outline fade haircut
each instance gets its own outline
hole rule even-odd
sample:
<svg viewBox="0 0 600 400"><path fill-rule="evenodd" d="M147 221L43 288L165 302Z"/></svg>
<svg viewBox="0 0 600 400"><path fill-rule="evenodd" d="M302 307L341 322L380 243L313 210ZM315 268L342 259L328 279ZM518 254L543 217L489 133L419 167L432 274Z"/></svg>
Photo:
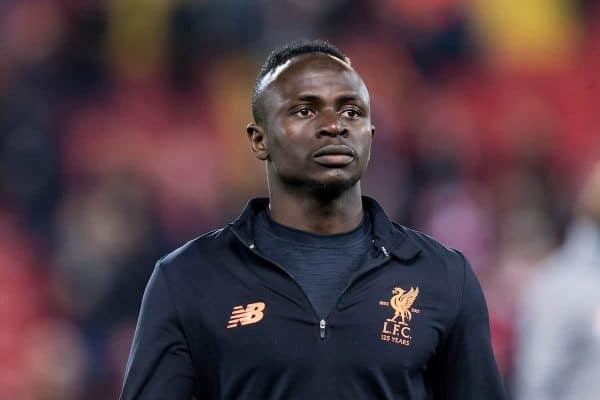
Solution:
<svg viewBox="0 0 600 400"><path fill-rule="evenodd" d="M259 105L259 99L260 95L263 91L262 82L266 75L279 66L285 63L289 60L300 55L307 54L321 53L332 56L344 62L350 64L350 59L335 46L324 40L317 39L315 40L303 40L287 42L272 51L267 58L261 69L254 86L251 105L253 117L256 123L262 123L262 117Z"/></svg>

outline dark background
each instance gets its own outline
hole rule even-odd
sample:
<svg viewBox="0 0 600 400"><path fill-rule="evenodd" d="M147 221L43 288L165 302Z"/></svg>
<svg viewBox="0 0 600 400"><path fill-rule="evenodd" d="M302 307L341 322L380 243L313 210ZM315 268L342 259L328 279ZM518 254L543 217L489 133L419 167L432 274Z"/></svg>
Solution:
<svg viewBox="0 0 600 400"><path fill-rule="evenodd" d="M522 294L543 259L560 243L573 214L573 205L582 180L600 154L600 79L600 9L595 1L549 0L394 0L360 1L335 0L227 1L143 0L0 0L0 398L29 400L114 399L119 391L143 289L156 259L206 230L220 226L236 216L250 196L266 195L264 166L250 154L244 126L251 121L250 96L256 73L271 48L288 39L321 37L330 40L348 54L371 90L376 135L369 172L363 181L364 192L379 199L394 218L467 253L484 287L490 310L495 354L509 390L515 367L515 322Z"/></svg>

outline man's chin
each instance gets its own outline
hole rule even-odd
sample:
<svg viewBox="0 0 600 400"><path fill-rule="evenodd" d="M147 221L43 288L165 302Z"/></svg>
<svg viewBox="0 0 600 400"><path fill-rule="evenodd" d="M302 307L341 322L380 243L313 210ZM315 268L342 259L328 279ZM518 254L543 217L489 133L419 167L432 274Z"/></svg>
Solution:
<svg viewBox="0 0 600 400"><path fill-rule="evenodd" d="M339 173L331 173L308 177L306 176L280 175L276 177L277 179L272 179L273 183L276 180L283 186L293 191L308 194L313 197L325 201L334 199L343 195L347 192L353 189L360 180L360 176L353 174L344 174Z"/></svg>
<svg viewBox="0 0 600 400"><path fill-rule="evenodd" d="M356 184L357 180L347 179L329 179L331 180L314 181L308 182L308 188L309 192L313 194L314 197L319 198L324 200L336 198L340 196L352 188Z"/></svg>

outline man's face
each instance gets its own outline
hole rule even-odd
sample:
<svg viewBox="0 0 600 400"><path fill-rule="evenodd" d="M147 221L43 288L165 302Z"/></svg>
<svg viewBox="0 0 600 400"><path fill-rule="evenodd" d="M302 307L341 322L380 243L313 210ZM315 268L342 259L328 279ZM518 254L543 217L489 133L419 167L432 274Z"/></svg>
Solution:
<svg viewBox="0 0 600 400"><path fill-rule="evenodd" d="M270 180L279 179L283 184L321 189L345 190L359 181L368 163L374 129L371 124L368 92L361 78L348 64L327 55L312 54L296 57L279 70L262 95L264 118L263 126L266 151L263 156L268 162Z"/></svg>

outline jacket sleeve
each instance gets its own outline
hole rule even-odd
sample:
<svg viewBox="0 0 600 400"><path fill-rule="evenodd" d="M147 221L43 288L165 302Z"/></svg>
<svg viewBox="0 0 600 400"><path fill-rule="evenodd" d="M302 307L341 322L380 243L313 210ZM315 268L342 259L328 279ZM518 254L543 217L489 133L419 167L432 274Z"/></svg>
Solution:
<svg viewBox="0 0 600 400"><path fill-rule="evenodd" d="M479 283L468 261L462 256L464 267L464 285L458 313L439 350L434 363L433 380L433 387L434 399L453 400L506 400L507 398L492 350L488 312L484 296Z"/></svg>
<svg viewBox="0 0 600 400"><path fill-rule="evenodd" d="M130 353L126 368L124 383L120 398L122 400L192 400L194 376L189 348L160 262L156 266L150 278L145 291Z"/></svg>

